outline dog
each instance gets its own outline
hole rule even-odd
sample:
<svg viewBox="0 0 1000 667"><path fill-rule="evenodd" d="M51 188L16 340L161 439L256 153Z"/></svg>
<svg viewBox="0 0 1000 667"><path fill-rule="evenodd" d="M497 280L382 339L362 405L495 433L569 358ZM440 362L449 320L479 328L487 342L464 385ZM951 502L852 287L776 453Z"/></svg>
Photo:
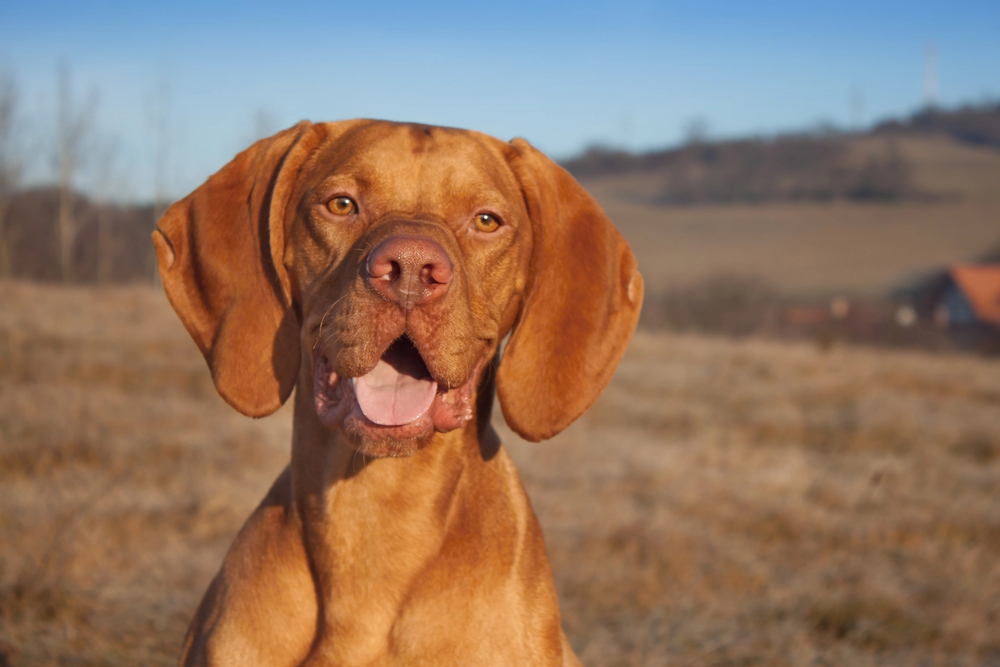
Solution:
<svg viewBox="0 0 1000 667"><path fill-rule="evenodd" d="M160 276L168 299L205 358L218 392L233 408L252 418L272 414L295 392L291 461L239 533L195 614L183 645L182 665L356 666L423 665L579 665L561 628L557 595L538 524L514 466L490 423L494 394L512 431L535 443L561 432L594 402L616 369L637 323L644 287L631 250L601 209L572 176L521 138L508 143L474 131L386 121L354 120L316 124L306 121L252 145L163 215L153 235Z"/></svg>

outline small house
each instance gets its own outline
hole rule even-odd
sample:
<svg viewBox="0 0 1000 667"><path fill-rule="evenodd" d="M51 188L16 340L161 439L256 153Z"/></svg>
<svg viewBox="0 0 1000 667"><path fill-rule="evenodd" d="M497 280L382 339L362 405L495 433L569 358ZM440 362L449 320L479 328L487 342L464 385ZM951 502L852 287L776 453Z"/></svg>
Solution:
<svg viewBox="0 0 1000 667"><path fill-rule="evenodd" d="M995 265L960 265L952 267L947 274L948 279L935 306L935 319L943 325L954 326L967 326L984 325L1000 327L1000 264Z"/></svg>
<svg viewBox="0 0 1000 667"><path fill-rule="evenodd" d="M948 332L949 336L958 347L975 349L986 352L1000 352L1000 263L956 265L924 284L923 289L915 294L917 310L921 317L931 321Z"/></svg>

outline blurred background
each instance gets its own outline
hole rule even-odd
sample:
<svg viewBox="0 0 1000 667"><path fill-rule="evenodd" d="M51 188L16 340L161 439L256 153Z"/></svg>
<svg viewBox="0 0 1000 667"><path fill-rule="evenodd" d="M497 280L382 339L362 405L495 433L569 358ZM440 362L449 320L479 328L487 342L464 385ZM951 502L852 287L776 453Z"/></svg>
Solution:
<svg viewBox="0 0 1000 667"><path fill-rule="evenodd" d="M150 235L158 215L253 141L299 122L372 117L472 128L506 139L521 135L564 165L598 200L635 249L648 290L639 331L608 392L577 424L547 444L528 445L495 420L518 466L545 532L570 640L587 665L1000 665L1000 236L1000 6L995 2L686 3L636 1L558 3L125 3L7 2L0 5L0 664L173 664L188 620L233 537L289 457L290 412L255 422L238 416L215 395L206 367L156 284Z"/></svg>

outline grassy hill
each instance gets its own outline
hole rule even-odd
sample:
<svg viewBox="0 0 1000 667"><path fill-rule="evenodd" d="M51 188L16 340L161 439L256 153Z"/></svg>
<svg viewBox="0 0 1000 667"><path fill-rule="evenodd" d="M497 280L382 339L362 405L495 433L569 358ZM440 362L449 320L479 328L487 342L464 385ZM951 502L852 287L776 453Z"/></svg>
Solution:
<svg viewBox="0 0 1000 667"><path fill-rule="evenodd" d="M724 274L759 277L786 294L826 296L837 292L867 296L882 294L915 275L952 263L978 257L1000 244L1000 147L984 141L972 142L938 127L946 124L938 118L938 126L917 128L910 122L886 125L868 134L782 138L750 148L747 141L716 144L712 163L704 145L642 155L613 154L603 162L592 154L565 163L597 199L633 245L650 291L654 293ZM841 183L858 183L868 166L893 164L902 177L895 190L881 197L862 196ZM768 173L754 181L754 164ZM748 179L732 181L732 173L746 173ZM989 111L1000 119L1000 108ZM796 151L808 155L795 160Z"/></svg>

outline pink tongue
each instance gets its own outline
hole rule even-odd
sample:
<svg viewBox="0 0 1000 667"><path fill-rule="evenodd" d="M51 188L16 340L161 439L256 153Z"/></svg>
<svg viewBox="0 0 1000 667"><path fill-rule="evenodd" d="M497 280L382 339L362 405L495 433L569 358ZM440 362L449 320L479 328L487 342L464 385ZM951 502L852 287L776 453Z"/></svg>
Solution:
<svg viewBox="0 0 1000 667"><path fill-rule="evenodd" d="M365 375L355 378L355 392L360 408L368 419L376 424L386 426L397 426L410 423L426 413L433 401L437 390L437 383L431 378L418 378L400 371L384 360L380 360L375 368Z"/></svg>

